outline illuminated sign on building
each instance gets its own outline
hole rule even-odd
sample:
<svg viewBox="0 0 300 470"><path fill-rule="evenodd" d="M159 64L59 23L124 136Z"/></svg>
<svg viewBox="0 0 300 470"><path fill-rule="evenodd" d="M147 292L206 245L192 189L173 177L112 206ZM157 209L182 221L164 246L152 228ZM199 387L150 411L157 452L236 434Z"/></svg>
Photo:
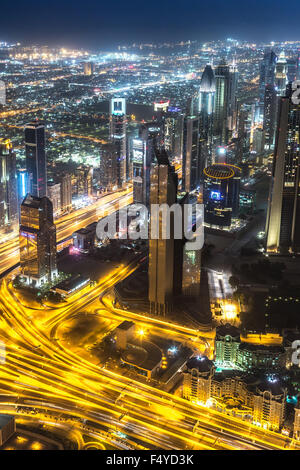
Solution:
<svg viewBox="0 0 300 470"><path fill-rule="evenodd" d="M114 115L125 115L126 113L126 102L125 98L113 98L111 101L111 114Z"/></svg>
<svg viewBox="0 0 300 470"><path fill-rule="evenodd" d="M221 199L221 193L218 191L211 191L210 194L210 198L213 200L220 201Z"/></svg>

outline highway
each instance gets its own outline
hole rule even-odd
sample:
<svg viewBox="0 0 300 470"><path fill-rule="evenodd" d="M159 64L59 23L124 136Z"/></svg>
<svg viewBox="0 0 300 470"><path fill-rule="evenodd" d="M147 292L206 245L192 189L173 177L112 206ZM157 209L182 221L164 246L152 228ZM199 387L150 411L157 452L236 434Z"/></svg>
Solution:
<svg viewBox="0 0 300 470"><path fill-rule="evenodd" d="M57 243L69 237L77 230L99 220L100 218L132 203L132 189L129 185L129 188L105 195L90 205L73 211L69 214L63 216L55 220L57 231ZM0 244L0 274L4 272L19 263L19 238L17 233L11 237L12 238Z"/></svg>
<svg viewBox="0 0 300 470"><path fill-rule="evenodd" d="M134 315L127 311L115 310L103 294L136 269L139 262L135 261L130 264L113 269L95 285L78 292L61 305L34 305L13 289L11 282L8 278L2 280L0 290L0 338L6 346L5 358L0 362L0 396L5 394L5 399L0 399L0 409L9 403L10 413L28 417L28 410L22 408L33 406L35 414L30 414L32 420L46 421L54 426L58 419L56 407L59 407L60 419L59 423L68 426L71 420L79 419L76 429L82 436L86 430L104 442L108 442L125 449L246 449L283 449L298 446L285 436L262 429L235 418L187 401L178 396L170 394L150 385L123 375L117 371L98 366L72 350L57 336L57 325L63 324L70 316L80 312L92 312L96 315L104 315L121 320ZM168 330L168 334L179 335L187 340L194 336L200 342L201 332L166 323L160 318L135 318L137 325L144 324L161 331ZM10 395L16 399L16 404L7 399Z"/></svg>

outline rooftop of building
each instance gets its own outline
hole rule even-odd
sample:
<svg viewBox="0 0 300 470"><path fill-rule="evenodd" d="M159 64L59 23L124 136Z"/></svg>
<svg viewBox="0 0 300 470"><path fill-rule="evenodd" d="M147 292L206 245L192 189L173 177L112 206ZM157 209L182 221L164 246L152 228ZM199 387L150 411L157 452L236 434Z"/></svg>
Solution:
<svg viewBox="0 0 300 470"><path fill-rule="evenodd" d="M258 351L265 352L269 352L274 354L277 353L279 354L284 352L284 348L282 346L278 345L274 345L256 344L242 342L239 347L239 350Z"/></svg>
<svg viewBox="0 0 300 470"><path fill-rule="evenodd" d="M25 205L34 208L39 208L41 203L41 198L27 194L25 197L25 198L22 203L22 205Z"/></svg>
<svg viewBox="0 0 300 470"><path fill-rule="evenodd" d="M58 289L65 292L69 293L77 289L81 286L85 285L89 282L89 278L87 278L79 274L74 274L69 278L57 284L53 287L54 290Z"/></svg>
<svg viewBox="0 0 300 470"><path fill-rule="evenodd" d="M152 343L148 341L144 341L140 344L136 343L132 341L129 345L128 343L126 350L122 351L121 357L122 361L133 366L137 367L146 371L152 371L154 368L159 366L162 360L162 353L159 347Z"/></svg>
<svg viewBox="0 0 300 470"><path fill-rule="evenodd" d="M234 165L224 164L218 163L220 164L215 164L208 167L203 170L206 177L208 177L214 179L229 179L239 175L240 173L240 168Z"/></svg>
<svg viewBox="0 0 300 470"><path fill-rule="evenodd" d="M124 321L119 325L118 326L117 328L121 330L127 331L134 326L134 322L126 320Z"/></svg>
<svg viewBox="0 0 300 470"><path fill-rule="evenodd" d="M215 78L214 73L212 67L208 63L205 68L203 73L202 76L200 84L200 92L211 93L215 92L216 90Z"/></svg>
<svg viewBox="0 0 300 470"><path fill-rule="evenodd" d="M226 323L226 324L218 326L216 329L216 335L220 337L225 337L229 335L230 336L239 340L240 338L240 332L238 328L228 323Z"/></svg>
<svg viewBox="0 0 300 470"><path fill-rule="evenodd" d="M208 372L214 367L214 363L205 356L203 355L198 355L200 356L195 356L188 360L186 364L186 365L189 370L193 369L197 369L200 372Z"/></svg>
<svg viewBox="0 0 300 470"><path fill-rule="evenodd" d="M14 418L13 416L9 415L0 414L0 429L2 428L12 421Z"/></svg>

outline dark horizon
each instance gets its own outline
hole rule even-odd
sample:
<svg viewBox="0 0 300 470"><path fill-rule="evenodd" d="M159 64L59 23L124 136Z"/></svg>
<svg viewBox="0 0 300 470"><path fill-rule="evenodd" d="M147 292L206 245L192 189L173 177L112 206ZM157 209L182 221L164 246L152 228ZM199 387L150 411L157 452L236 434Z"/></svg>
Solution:
<svg viewBox="0 0 300 470"><path fill-rule="evenodd" d="M51 46L60 46L98 49L136 42L154 42L185 40L197 40L201 41L220 40L230 37L241 40L260 42L299 40L299 7L298 0L289 0L289 8L279 0L264 0L263 4L257 0L243 2L236 0L206 2L193 0L165 2L154 0L146 5L136 0L125 3L119 0L109 3L100 3L94 0L87 0L83 3L75 0L71 6L68 2L55 0L38 4L30 0L26 2L16 0L1 6L0 31L0 41L12 41L27 44L47 44Z"/></svg>

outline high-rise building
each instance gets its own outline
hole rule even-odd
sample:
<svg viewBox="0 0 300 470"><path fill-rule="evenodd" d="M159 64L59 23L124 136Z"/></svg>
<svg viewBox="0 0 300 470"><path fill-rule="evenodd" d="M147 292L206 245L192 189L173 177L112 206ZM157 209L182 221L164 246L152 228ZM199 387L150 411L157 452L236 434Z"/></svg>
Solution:
<svg viewBox="0 0 300 470"><path fill-rule="evenodd" d="M63 212L67 212L71 210L72 208L72 178L71 174L66 173L62 173L59 178L60 188L60 195L61 211Z"/></svg>
<svg viewBox="0 0 300 470"><path fill-rule="evenodd" d="M39 198L28 194L22 203L21 208L20 231L20 260L21 276L25 279L28 284L38 287L45 283L54 279L57 275L56 250L56 228L53 219L53 209L51 201L47 197Z"/></svg>
<svg viewBox="0 0 300 470"><path fill-rule="evenodd" d="M238 217L239 209L239 196L241 172L239 168L233 165L223 164L216 164L204 169L204 189L203 193L204 205L204 220L206 225L215 228L229 229L232 223L232 219Z"/></svg>
<svg viewBox="0 0 300 470"><path fill-rule="evenodd" d="M172 157L182 158L183 134L183 127L184 115L179 107L169 107L167 112L164 116L164 145L165 149L169 152Z"/></svg>
<svg viewBox="0 0 300 470"><path fill-rule="evenodd" d="M213 163L212 161L213 129L214 107L215 99L216 85L214 73L212 68L210 65L206 65L201 80L200 84L199 97L199 106L198 110L200 117L200 138L205 140L208 154L208 161L205 162L205 165Z"/></svg>
<svg viewBox="0 0 300 470"><path fill-rule="evenodd" d="M61 210L61 187L60 183L49 183L47 187L48 197L52 203L53 209L53 213L54 217L56 217L60 214Z"/></svg>
<svg viewBox="0 0 300 470"><path fill-rule="evenodd" d="M77 197L91 197L93 192L93 168L89 166L81 165L75 170L76 180L76 189L75 194L76 192Z"/></svg>
<svg viewBox="0 0 300 470"><path fill-rule="evenodd" d="M284 51L282 51L279 56L276 64L275 71L275 84L278 97L279 96L283 96L285 95L286 87L288 83L288 67L287 62Z"/></svg>
<svg viewBox="0 0 300 470"><path fill-rule="evenodd" d="M46 165L45 140L45 124L39 121L33 121L25 126L25 142L26 166L29 176L29 191L33 196L40 197L46 196L47 188Z"/></svg>
<svg viewBox="0 0 300 470"><path fill-rule="evenodd" d="M119 182L119 176L118 172L119 166L119 147L114 143L107 143L102 145L100 159L100 186L105 189L109 191L118 186Z"/></svg>
<svg viewBox="0 0 300 470"><path fill-rule="evenodd" d="M94 74L95 64L92 62L84 62L84 75L88 76L92 76Z"/></svg>
<svg viewBox="0 0 300 470"><path fill-rule="evenodd" d="M150 185L151 153L147 151L147 140L140 138L133 138L131 141L131 160L132 164L133 184L133 202L138 204L139 203L146 205L149 205Z"/></svg>
<svg viewBox="0 0 300 470"><path fill-rule="evenodd" d="M117 145L118 149L118 184L120 188L126 183L127 179L127 140L126 131L127 127L126 108L126 100L123 98L113 98L110 103L110 140Z"/></svg>
<svg viewBox="0 0 300 470"><path fill-rule="evenodd" d="M237 81L238 76L236 67L233 63L231 66L227 65L225 61L221 61L221 63L216 67L215 72L216 87L214 111L214 134L218 144L220 145L227 144L232 135L234 130L235 130L237 113L236 107Z"/></svg>
<svg viewBox="0 0 300 470"><path fill-rule="evenodd" d="M17 170L17 184L18 190L17 188L18 196L18 203L20 207L21 203L29 191L29 177L28 173L26 169L21 169Z"/></svg>
<svg viewBox="0 0 300 470"><path fill-rule="evenodd" d="M199 134L199 116L186 116L184 120L183 139L183 147L182 170L182 189L187 192L190 192L196 189L199 184L201 173L200 143Z"/></svg>
<svg viewBox="0 0 300 470"><path fill-rule="evenodd" d="M264 57L260 65L260 70L259 93L259 98L260 118L261 122L264 116L265 96L265 90L267 85L271 86L275 86L275 68L277 60L276 54L272 51L267 51L264 53Z"/></svg>
<svg viewBox="0 0 300 470"><path fill-rule="evenodd" d="M12 145L10 139L0 139L0 229L15 228L18 222L18 210L17 187L16 159L16 155L12 150Z"/></svg>
<svg viewBox="0 0 300 470"><path fill-rule="evenodd" d="M273 173L271 183L266 228L266 233L267 237L266 248L268 252L300 252L300 136L300 105L293 103L291 98L292 92L290 85L285 96L280 98L279 106L277 132L273 166Z"/></svg>
<svg viewBox="0 0 300 470"><path fill-rule="evenodd" d="M267 84L265 88L264 103L264 115L263 126L265 138L265 149L269 150L274 148L275 133L276 127L277 102L277 94L275 86L271 84Z"/></svg>
<svg viewBox="0 0 300 470"><path fill-rule="evenodd" d="M158 314L166 314L171 306L172 302L174 283L174 214L170 213L170 233L169 237L164 237L163 230L164 229L162 213L154 214L151 212L149 245L149 266L148 270L149 288L149 299L151 312ZM174 168L170 165L166 151L156 153L158 163L151 170L150 202L151 206L165 204L170 207L177 202L177 187L178 181ZM152 237L152 232L158 229L157 238Z"/></svg>

